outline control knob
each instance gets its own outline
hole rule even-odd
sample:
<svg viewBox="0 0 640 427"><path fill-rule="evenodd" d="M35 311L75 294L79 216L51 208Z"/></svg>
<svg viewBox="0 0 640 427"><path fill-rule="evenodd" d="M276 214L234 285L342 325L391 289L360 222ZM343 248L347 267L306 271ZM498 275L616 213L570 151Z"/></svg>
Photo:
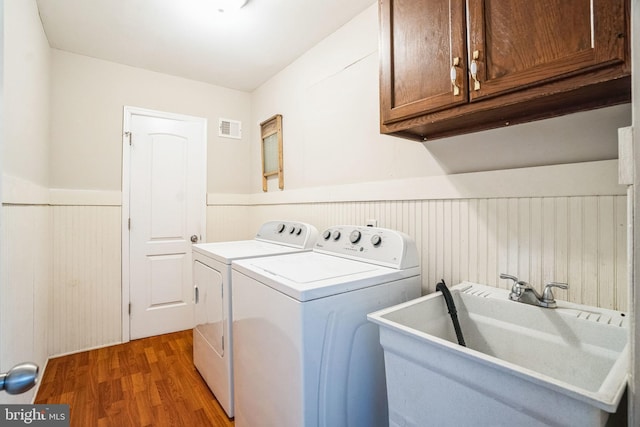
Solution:
<svg viewBox="0 0 640 427"><path fill-rule="evenodd" d="M355 244L360 240L361 236L361 232L357 230L354 230L350 235L350 242L353 244Z"/></svg>
<svg viewBox="0 0 640 427"><path fill-rule="evenodd" d="M340 231L336 230L335 232L334 230L332 237L333 235L333 240L337 241L338 240L340 239L341 235Z"/></svg>
<svg viewBox="0 0 640 427"><path fill-rule="evenodd" d="M323 236L324 240L328 240L331 236L331 232L330 230L326 230L323 232Z"/></svg>
<svg viewBox="0 0 640 427"><path fill-rule="evenodd" d="M382 240L382 238L378 235L376 234L371 237L371 244L375 247L379 246L381 244Z"/></svg>
<svg viewBox="0 0 640 427"><path fill-rule="evenodd" d="M276 228L277 233L282 233L285 229L286 227L284 223L280 223Z"/></svg>

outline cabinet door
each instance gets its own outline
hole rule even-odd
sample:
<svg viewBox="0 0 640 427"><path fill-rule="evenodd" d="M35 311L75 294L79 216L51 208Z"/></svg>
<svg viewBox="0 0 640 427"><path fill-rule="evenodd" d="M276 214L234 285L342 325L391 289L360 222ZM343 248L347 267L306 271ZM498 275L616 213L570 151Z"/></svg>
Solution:
<svg viewBox="0 0 640 427"><path fill-rule="evenodd" d="M544 83L625 61L625 0L467 0L468 10L468 31L469 35L468 60L470 65L476 51L478 89L474 79L470 77L469 88L471 101Z"/></svg>
<svg viewBox="0 0 640 427"><path fill-rule="evenodd" d="M467 102L467 88L465 42L465 12L463 0L380 0L380 41L381 45L380 80L381 118L382 124L388 123ZM456 71L456 84L459 88L458 95L454 94L451 69L456 57L460 58L458 67L453 67Z"/></svg>

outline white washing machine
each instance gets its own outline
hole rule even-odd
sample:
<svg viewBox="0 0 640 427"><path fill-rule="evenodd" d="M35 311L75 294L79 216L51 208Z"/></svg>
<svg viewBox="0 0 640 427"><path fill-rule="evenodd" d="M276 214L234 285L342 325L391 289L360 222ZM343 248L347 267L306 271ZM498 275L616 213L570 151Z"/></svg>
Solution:
<svg viewBox="0 0 640 427"><path fill-rule="evenodd" d="M236 410L235 423L237 427L387 426L388 420L383 352L378 339L378 330L366 317L370 312L419 297L421 292L419 257L414 241L407 235L388 229L351 226L334 226L325 231L311 252L233 261L233 318Z"/></svg>
<svg viewBox="0 0 640 427"><path fill-rule="evenodd" d="M299 222L271 221L262 225L253 240L209 243L193 245L193 274L195 297L195 308L196 326L193 332L193 350L194 364L229 417L234 417L232 335L232 319L233 321L231 294L232 285L231 268L232 261L252 257L260 257L311 250L318 237L317 229L311 225Z"/></svg>

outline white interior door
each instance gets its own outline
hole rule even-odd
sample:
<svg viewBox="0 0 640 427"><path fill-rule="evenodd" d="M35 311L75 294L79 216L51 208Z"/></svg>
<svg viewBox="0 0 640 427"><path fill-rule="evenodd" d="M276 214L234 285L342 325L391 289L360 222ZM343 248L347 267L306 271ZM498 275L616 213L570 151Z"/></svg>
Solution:
<svg viewBox="0 0 640 427"><path fill-rule="evenodd" d="M129 332L132 339L194 328L194 308L193 304L191 250L192 242L202 240L205 231L206 205L206 119L173 115L136 109L125 111L125 133L131 139L128 147L129 161L128 239L129 245L128 267L129 279Z"/></svg>

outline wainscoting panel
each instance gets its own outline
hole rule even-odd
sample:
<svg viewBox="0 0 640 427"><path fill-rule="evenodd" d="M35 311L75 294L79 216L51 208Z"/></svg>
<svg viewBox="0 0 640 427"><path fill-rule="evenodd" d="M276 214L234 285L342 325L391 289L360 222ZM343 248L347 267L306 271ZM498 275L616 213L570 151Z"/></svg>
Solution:
<svg viewBox="0 0 640 427"><path fill-rule="evenodd" d="M51 206L53 227L52 248L53 267L52 282L52 321L49 348L52 356L120 342L121 338L121 241L120 233L121 219L121 208L117 206Z"/></svg>
<svg viewBox="0 0 640 427"><path fill-rule="evenodd" d="M421 256L424 293L432 292L441 278L451 285L467 280L504 288L510 287L509 281L499 279L500 273L513 274L542 290L544 283L550 281L567 282L570 286L569 291L555 290L557 298L585 304L627 311L626 232L627 225L626 196L607 196L544 197L356 202L282 204L243 206L208 206L209 241L234 240L248 238L266 221L276 219L305 221L316 226L320 232L331 225L346 224L364 225L368 219L376 219L379 226L403 231L414 238Z"/></svg>
<svg viewBox="0 0 640 427"><path fill-rule="evenodd" d="M2 275L0 293L0 337L2 341L0 358L3 362L0 371L4 372L16 364L26 361L32 361L41 367L45 365L48 355L48 341L50 314L50 275L51 271L50 252L51 221L48 206L34 205L2 205L1 267ZM35 389L24 395L9 395L5 393L0 393L0 403L24 403L32 400Z"/></svg>
<svg viewBox="0 0 640 427"><path fill-rule="evenodd" d="M214 242L252 239L257 231L257 228L248 227L249 221L249 215L252 208L248 206L240 205L242 206L216 206L216 209L207 208L207 236L206 241Z"/></svg>

